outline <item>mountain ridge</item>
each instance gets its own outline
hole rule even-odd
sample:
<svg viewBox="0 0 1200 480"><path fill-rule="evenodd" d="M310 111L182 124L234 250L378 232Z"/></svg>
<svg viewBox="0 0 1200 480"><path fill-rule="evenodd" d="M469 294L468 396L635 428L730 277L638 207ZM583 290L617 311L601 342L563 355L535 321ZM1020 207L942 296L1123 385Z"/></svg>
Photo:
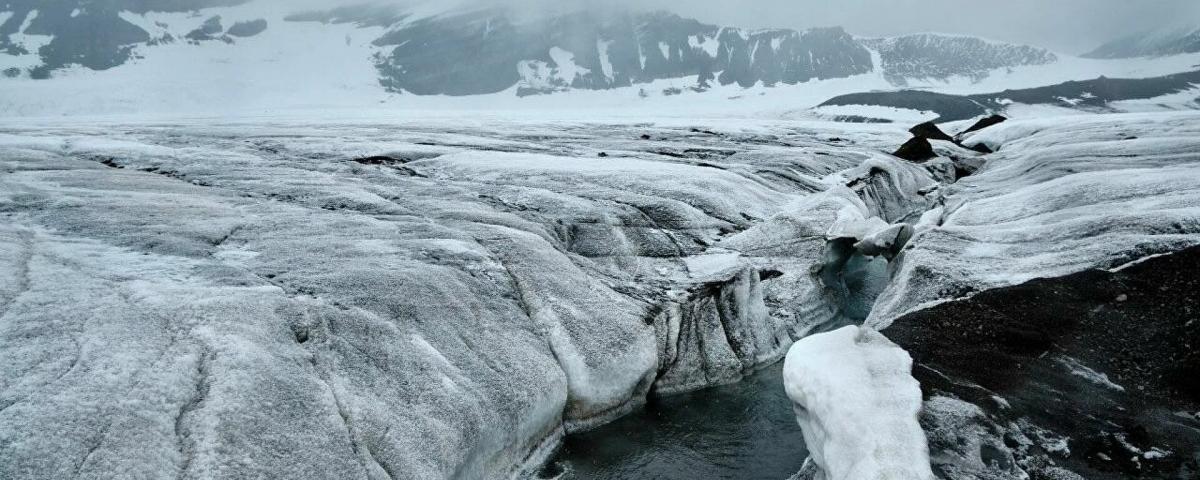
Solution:
<svg viewBox="0 0 1200 480"><path fill-rule="evenodd" d="M1106 43L1083 55L1086 58L1109 59L1175 55L1200 52L1200 28L1180 28L1155 32L1146 32L1120 38Z"/></svg>
<svg viewBox="0 0 1200 480"><path fill-rule="evenodd" d="M704 23L667 12L628 12L600 14L585 10L524 19L502 9L448 10L430 16L383 4L349 5L326 10L292 12L273 18L227 11L255 11L225 7L257 5L243 0L175 0L154 2L119 0L98 6L77 0L59 0L49 4L24 0L0 4L0 53L0 70L8 77L50 78L73 66L100 71L124 66L159 45L181 42L200 45L213 40L232 45L252 36L272 35L272 26L284 22L350 26L373 33L369 58L377 70L379 83L389 92L423 95L469 95L494 93L517 87L517 95L544 94L576 89L601 90L695 76L694 90L704 90L715 84L741 86L787 84L852 76L882 70L895 85L905 85L907 79L984 78L990 69L1044 64L1057 58L1045 49L983 41L972 37L927 34L883 40L855 37L839 27L803 30L779 29L745 29ZM906 45L885 50L880 66L872 45ZM920 38L927 45L914 47L904 38Z"/></svg>

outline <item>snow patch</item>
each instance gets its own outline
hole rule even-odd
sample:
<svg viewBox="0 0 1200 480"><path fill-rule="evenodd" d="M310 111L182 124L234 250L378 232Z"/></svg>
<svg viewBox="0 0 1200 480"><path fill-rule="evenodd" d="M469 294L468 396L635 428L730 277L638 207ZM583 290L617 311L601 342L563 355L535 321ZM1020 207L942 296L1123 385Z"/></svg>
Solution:
<svg viewBox="0 0 1200 480"><path fill-rule="evenodd" d="M24 33L36 19L40 13L38 10L34 9L29 12L26 17L22 24L17 31L19 33Z"/></svg>
<svg viewBox="0 0 1200 480"><path fill-rule="evenodd" d="M916 124L934 120L940 116L936 112L882 106L866 105L828 105L814 108L813 112L819 115L829 117L858 117L870 119L879 119L888 120L898 123L909 123Z"/></svg>
<svg viewBox="0 0 1200 480"><path fill-rule="evenodd" d="M737 252L718 250L714 253L709 253L683 258L690 276L694 278L727 277L733 272L744 267L740 261L742 255Z"/></svg>
<svg viewBox="0 0 1200 480"><path fill-rule="evenodd" d="M719 40L715 37L709 37L701 35L688 36L690 46L694 49L699 49L703 51L711 58L716 58L720 45Z"/></svg>
<svg viewBox="0 0 1200 480"><path fill-rule="evenodd" d="M608 51L611 41L597 40L597 48L599 59L600 59L602 72L608 80L612 80L614 77L614 71Z"/></svg>
<svg viewBox="0 0 1200 480"><path fill-rule="evenodd" d="M557 75L569 85L578 77L589 74L590 70L584 67L580 66L574 61L575 57L573 53L558 47L554 47L550 49L549 54L556 66Z"/></svg>
<svg viewBox="0 0 1200 480"><path fill-rule="evenodd" d="M1118 391L1125 391L1124 387L1111 381L1106 374L1096 371L1084 365L1074 358L1067 356L1059 356L1055 360L1069 371L1073 375L1077 376L1096 384Z"/></svg>

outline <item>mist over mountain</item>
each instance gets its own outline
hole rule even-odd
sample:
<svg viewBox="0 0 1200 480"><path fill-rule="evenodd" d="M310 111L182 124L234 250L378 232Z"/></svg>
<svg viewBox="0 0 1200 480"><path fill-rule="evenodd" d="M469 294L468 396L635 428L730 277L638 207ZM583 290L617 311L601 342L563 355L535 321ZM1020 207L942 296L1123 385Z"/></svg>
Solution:
<svg viewBox="0 0 1200 480"><path fill-rule="evenodd" d="M391 3L348 4L325 9L280 12L270 3L256 4L267 8L236 9L224 16L201 8L247 4L236 0L198 0L159 2L125 0L100 4L62 0L47 4L26 0L7 4L0 30L0 68L6 76L45 79L73 64L94 70L107 70L152 53L155 47L178 43L237 50L239 40L260 36L256 41L288 42L271 36L281 22L352 26L372 32L371 49L360 54L375 65L381 85L393 93L464 95L495 93L516 87L518 96L576 89L611 89L673 78L696 77L691 89L703 90L715 85L787 85L881 71L898 86L910 79L985 78L993 69L1053 63L1057 57L1046 50L955 36L917 35L888 39L860 39L837 27L802 30L776 29L757 30L701 22L664 11L654 12L620 8L569 8L533 13L519 8L472 3L432 10ZM269 19L254 17L256 13L277 15Z"/></svg>
<svg viewBox="0 0 1200 480"><path fill-rule="evenodd" d="M1127 58L1151 56L1161 56L1200 52L1200 28L1184 28L1180 29L1167 29L1145 32L1120 38L1104 44L1083 56L1090 58Z"/></svg>

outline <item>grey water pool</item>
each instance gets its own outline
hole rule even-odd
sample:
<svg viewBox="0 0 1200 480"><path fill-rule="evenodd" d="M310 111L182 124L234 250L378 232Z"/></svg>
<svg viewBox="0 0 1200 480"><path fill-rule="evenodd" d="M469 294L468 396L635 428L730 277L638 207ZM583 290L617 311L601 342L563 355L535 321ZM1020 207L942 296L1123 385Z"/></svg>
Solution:
<svg viewBox="0 0 1200 480"><path fill-rule="evenodd" d="M734 384L655 399L644 408L598 429L568 436L554 458L542 471L543 478L590 480L652 479L657 480L737 479L787 479L799 470L807 454L801 433L782 385L782 361Z"/></svg>

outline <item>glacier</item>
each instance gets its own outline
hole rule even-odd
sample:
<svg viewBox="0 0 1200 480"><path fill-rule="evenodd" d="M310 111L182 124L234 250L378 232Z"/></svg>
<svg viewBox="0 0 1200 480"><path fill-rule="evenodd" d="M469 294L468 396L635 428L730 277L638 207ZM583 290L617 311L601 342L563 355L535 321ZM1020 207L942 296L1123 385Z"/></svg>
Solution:
<svg viewBox="0 0 1200 480"><path fill-rule="evenodd" d="M526 475L538 467L565 436L621 417L653 397L733 382L780 359L802 337L861 323L890 335L898 317L1039 277L1112 267L1200 244L1199 114L1182 112L1015 119L965 136L965 143L985 143L996 153L985 155L938 143L939 159L914 164L888 155L909 136L898 126L773 119L656 118L648 121L458 115L327 120L280 117L154 121L4 121L0 128L0 427L0 476L27 478L95 477L119 470L136 477L495 478ZM972 409L942 400L942 422L969 421ZM964 177L946 163L967 154L982 167Z"/></svg>

